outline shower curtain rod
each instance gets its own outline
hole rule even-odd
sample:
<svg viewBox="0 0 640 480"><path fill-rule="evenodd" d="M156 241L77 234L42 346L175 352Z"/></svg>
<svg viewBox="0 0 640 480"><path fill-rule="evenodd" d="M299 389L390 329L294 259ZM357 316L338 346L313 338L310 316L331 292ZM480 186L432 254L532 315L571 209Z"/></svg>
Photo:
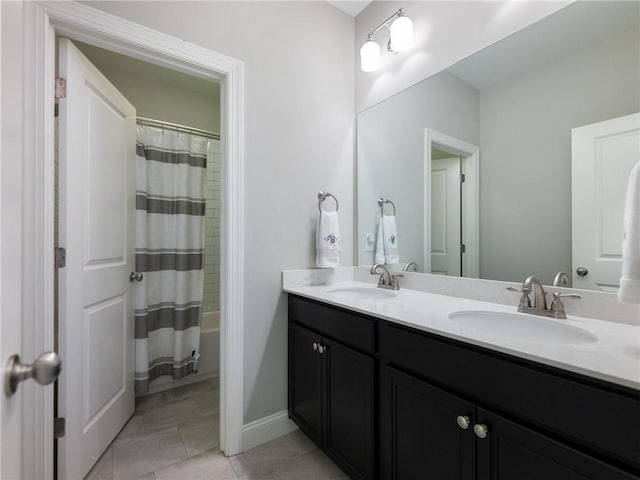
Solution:
<svg viewBox="0 0 640 480"><path fill-rule="evenodd" d="M145 125L157 127L162 127L167 128L173 130L197 134L211 139L220 140L220 135L216 133L205 130L177 124L164 121L158 120L142 117L137 117L136 122L140 124Z"/></svg>

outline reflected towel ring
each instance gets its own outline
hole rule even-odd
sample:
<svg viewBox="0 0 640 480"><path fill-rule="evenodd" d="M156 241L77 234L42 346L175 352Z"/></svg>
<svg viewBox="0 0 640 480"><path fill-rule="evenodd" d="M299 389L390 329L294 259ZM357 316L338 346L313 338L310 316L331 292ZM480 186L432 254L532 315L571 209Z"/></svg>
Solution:
<svg viewBox="0 0 640 480"><path fill-rule="evenodd" d="M393 208L393 216L397 215L396 214L396 207L394 203L390 200L389 199L385 199L381 197L381 198L378 199L378 204L380 208L381 215L384 215L384 205L386 204L390 204Z"/></svg>
<svg viewBox="0 0 640 480"><path fill-rule="evenodd" d="M329 197L333 198L336 204L336 209L335 211L337 212L339 208L339 204L337 199L333 194L326 192L322 191L318 191L318 208L321 213L322 213L321 203L325 201L327 197Z"/></svg>

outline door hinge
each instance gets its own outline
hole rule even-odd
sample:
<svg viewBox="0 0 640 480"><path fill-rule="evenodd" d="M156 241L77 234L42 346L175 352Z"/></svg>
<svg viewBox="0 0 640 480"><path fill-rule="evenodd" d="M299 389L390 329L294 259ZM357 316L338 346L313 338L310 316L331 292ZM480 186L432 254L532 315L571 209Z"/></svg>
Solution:
<svg viewBox="0 0 640 480"><path fill-rule="evenodd" d="M58 418L54 418L54 439L58 439L64 437L66 432L66 425L65 418L63 417L56 417Z"/></svg>
<svg viewBox="0 0 640 480"><path fill-rule="evenodd" d="M58 76L55 80L55 93L54 98L58 99L62 98L66 98L66 79L59 77Z"/></svg>
<svg viewBox="0 0 640 480"><path fill-rule="evenodd" d="M465 244L461 244L461 253L465 253L466 252L466 248Z"/></svg>
<svg viewBox="0 0 640 480"><path fill-rule="evenodd" d="M54 250L54 268L64 268L66 265L66 252L65 248L59 247L55 247Z"/></svg>
<svg viewBox="0 0 640 480"><path fill-rule="evenodd" d="M466 179L465 174L463 173L461 173L460 179L460 183L464 183Z"/></svg>

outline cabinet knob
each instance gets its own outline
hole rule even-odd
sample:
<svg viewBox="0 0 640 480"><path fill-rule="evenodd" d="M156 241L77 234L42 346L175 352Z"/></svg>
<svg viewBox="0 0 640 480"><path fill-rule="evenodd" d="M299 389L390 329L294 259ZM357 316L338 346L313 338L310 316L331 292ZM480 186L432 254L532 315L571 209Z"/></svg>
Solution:
<svg viewBox="0 0 640 480"><path fill-rule="evenodd" d="M318 348L318 352L321 354L323 354L326 349L327 348L321 345L319 345Z"/></svg>
<svg viewBox="0 0 640 480"><path fill-rule="evenodd" d="M486 425L482 424L475 424L474 427L474 432L478 438L479 438L483 439L487 437L488 432L488 428Z"/></svg>
<svg viewBox="0 0 640 480"><path fill-rule="evenodd" d="M318 349L318 345L315 341L312 346L313 348L313 350L317 351Z"/></svg>
<svg viewBox="0 0 640 480"><path fill-rule="evenodd" d="M458 416L457 419L457 423L460 428L465 429L465 430L469 428L470 424L470 420L468 416Z"/></svg>

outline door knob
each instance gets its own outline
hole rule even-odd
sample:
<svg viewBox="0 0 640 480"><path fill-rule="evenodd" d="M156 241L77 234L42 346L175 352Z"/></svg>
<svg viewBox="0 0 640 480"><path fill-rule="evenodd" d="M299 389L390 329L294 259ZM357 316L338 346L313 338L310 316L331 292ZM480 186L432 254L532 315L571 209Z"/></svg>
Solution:
<svg viewBox="0 0 640 480"><path fill-rule="evenodd" d="M137 280L139 282L143 280L143 273L137 272L131 272L130 275L129 280L130 278L130 282L132 282L135 280Z"/></svg>
<svg viewBox="0 0 640 480"><path fill-rule="evenodd" d="M585 267L578 267L576 270L576 274L581 277L583 277L587 276L589 272L587 268Z"/></svg>
<svg viewBox="0 0 640 480"><path fill-rule="evenodd" d="M5 392L8 397L17 391L18 384L22 381L32 378L41 385L46 385L51 383L56 380L60 373L61 369L61 361L58 355L54 352L44 352L38 356L33 364L21 364L19 355L12 355L8 361L5 370Z"/></svg>

